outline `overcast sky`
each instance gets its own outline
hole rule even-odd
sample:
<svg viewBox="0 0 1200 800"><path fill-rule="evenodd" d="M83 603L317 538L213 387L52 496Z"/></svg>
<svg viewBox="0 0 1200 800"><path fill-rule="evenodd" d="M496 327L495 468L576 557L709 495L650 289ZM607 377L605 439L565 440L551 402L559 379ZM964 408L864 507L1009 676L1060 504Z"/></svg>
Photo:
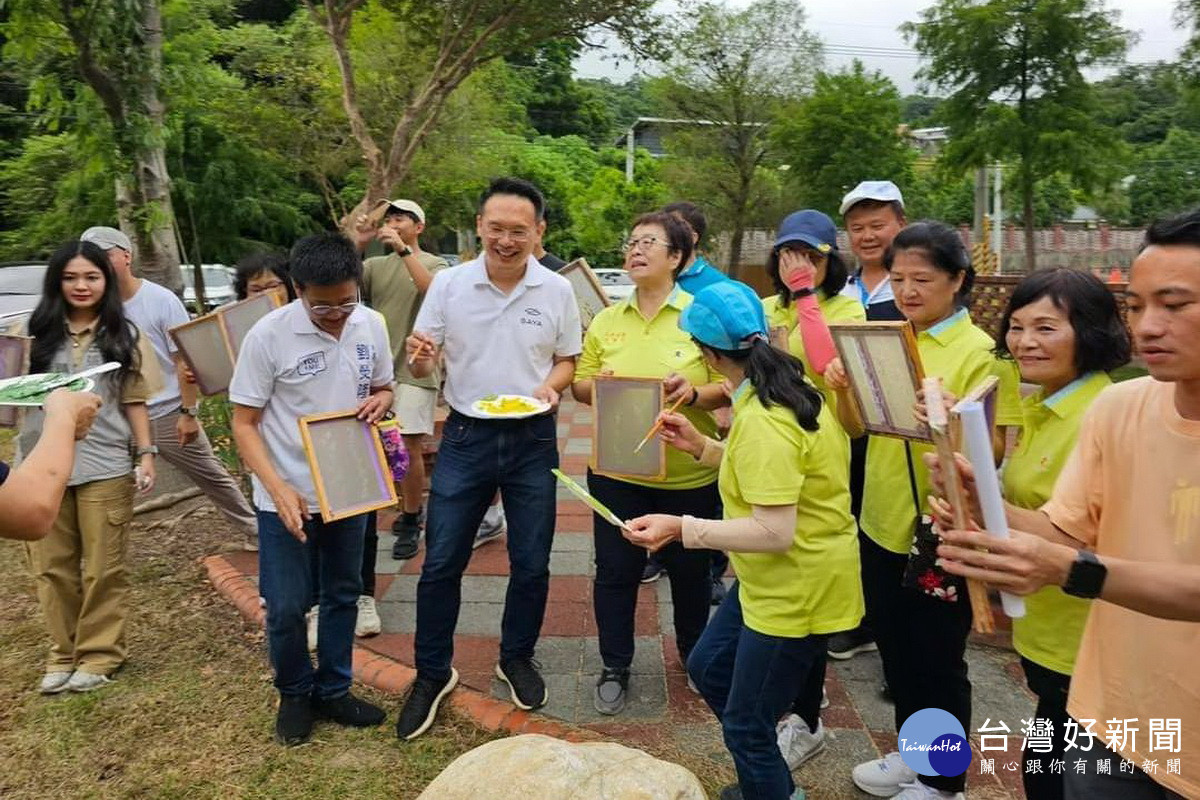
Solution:
<svg viewBox="0 0 1200 800"><path fill-rule="evenodd" d="M857 57L870 69L877 69L892 79L904 94L917 91L913 75L921 62L898 31L900 23L917 19L920 11L931 4L931 0L804 0L810 27L826 44L826 65L833 70L848 64ZM1149 62L1174 59L1186 38L1188 31L1175 28L1171 19L1176 0L1108 0L1107 6L1121 11L1121 25L1140 34L1139 40L1127 56L1131 62ZM583 55L577 64L578 74L584 77L607 77L620 81L627 79L636 68L629 64L615 65L603 59L602 53L595 52ZM726 0L733 7L748 5L750 0Z"/></svg>

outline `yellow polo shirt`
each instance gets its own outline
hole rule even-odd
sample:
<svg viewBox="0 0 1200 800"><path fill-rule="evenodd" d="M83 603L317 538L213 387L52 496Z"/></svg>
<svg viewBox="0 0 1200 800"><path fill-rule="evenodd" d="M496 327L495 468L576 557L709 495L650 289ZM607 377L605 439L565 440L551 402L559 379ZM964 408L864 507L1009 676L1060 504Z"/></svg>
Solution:
<svg viewBox="0 0 1200 800"><path fill-rule="evenodd" d="M794 303L786 307L781 304L779 295L774 295L763 300L764 309L770 328L785 327L789 330L789 351L804 363L806 376L822 393L826 402L832 409L836 409L836 393L828 389L822 377L813 370L806 353L799 327L796 323L796 312ZM826 323L846 323L866 321L866 311L861 302L853 298L839 294L827 298L822 291L818 289L818 307Z"/></svg>
<svg viewBox="0 0 1200 800"><path fill-rule="evenodd" d="M645 318L638 307L636 290L629 298L601 311L588 327L576 368L575 380L591 379L606 369L621 377L663 378L672 373L680 375L697 387L720 381L722 377L708 367L699 348L679 326L680 313L693 301L691 295L677 287L652 319ZM628 478L620 479L633 484L659 488L687 489L705 486L716 480L716 470L703 465L684 452L668 446L666 460L666 477L662 481ZM684 405L680 410L700 432L711 437L717 437L717 427L712 413Z"/></svg>
<svg viewBox="0 0 1200 800"><path fill-rule="evenodd" d="M996 417L997 426L1022 425L1019 391L1019 374L1014 362L998 360L993 354L994 340L972 323L966 309L962 310L927 330L917 334L917 345L925 376L941 377L946 390L961 398L992 374L999 377ZM908 474L904 439L871 435L868 444L863 503L860 522L863 531L880 547L898 554L909 553L915 531L916 514ZM931 482L922 459L923 454L934 451L931 445L910 441L921 513L927 513Z"/></svg>
<svg viewBox="0 0 1200 800"><path fill-rule="evenodd" d="M837 632L857 626L864 612L855 521L850 513L849 474L849 442L827 406L820 410L818 431L809 432L801 428L792 409L777 405L765 407L747 381L734 394L734 419L720 467L719 486L726 518L750 517L753 506L797 505L796 531L791 548L783 553L728 553L739 582L739 597L747 627L771 636L796 637Z"/></svg>
<svg viewBox="0 0 1200 800"><path fill-rule="evenodd" d="M1046 399L1040 391L1022 401L1024 424L1016 448L1005 465L1002 478L1004 493L1008 501L1023 508L1038 509L1050 499L1058 476L1075 446L1084 414L1098 395L1113 382L1104 372L1093 372L1078 379ZM1021 655L1046 668L1068 676L1072 671L1092 601L1067 595L1058 586L1048 586L1025 598L1026 615L1013 621L1013 645Z"/></svg>

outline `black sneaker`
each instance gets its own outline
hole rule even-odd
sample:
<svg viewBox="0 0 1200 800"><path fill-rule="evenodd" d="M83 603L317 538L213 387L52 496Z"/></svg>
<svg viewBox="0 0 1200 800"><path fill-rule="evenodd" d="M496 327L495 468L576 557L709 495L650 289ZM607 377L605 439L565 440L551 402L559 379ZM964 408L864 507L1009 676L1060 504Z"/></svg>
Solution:
<svg viewBox="0 0 1200 800"><path fill-rule="evenodd" d="M421 529L418 515L401 514L393 524L392 531L396 536L392 550L392 557L396 560L407 560L417 556Z"/></svg>
<svg viewBox="0 0 1200 800"><path fill-rule="evenodd" d="M713 580L711 592L711 605L718 606L725 600L728 592L727 587L722 578L717 578Z"/></svg>
<svg viewBox="0 0 1200 800"><path fill-rule="evenodd" d="M666 569L664 565L651 556L647 561L640 579L641 584L656 582L665 573Z"/></svg>
<svg viewBox="0 0 1200 800"><path fill-rule="evenodd" d="M451 676L443 683L418 676L411 686L408 696L400 712L396 726L396 735L402 740L412 740L427 731L434 721L441 701L457 684L459 676L456 670L451 667Z"/></svg>
<svg viewBox="0 0 1200 800"><path fill-rule="evenodd" d="M308 741L313 727L314 715L310 695L281 695L275 727L275 740L286 746L295 746Z"/></svg>
<svg viewBox="0 0 1200 800"><path fill-rule="evenodd" d="M532 658L516 658L499 662L495 669L496 675L508 685L512 701L519 709L532 710L545 704L548 699L548 691L542 678L537 670L539 666Z"/></svg>
<svg viewBox="0 0 1200 800"><path fill-rule="evenodd" d="M860 653L876 651L878 646L870 635L860 627L852 630L838 633L831 636L828 643L828 653L829 657L840 660L847 660Z"/></svg>
<svg viewBox="0 0 1200 800"><path fill-rule="evenodd" d="M335 698L314 698L312 704L314 713L317 717L330 720L338 724L353 727L370 727L378 725L386 719L386 714L383 709L360 699L349 693Z"/></svg>
<svg viewBox="0 0 1200 800"><path fill-rule="evenodd" d="M594 690L593 704L595 709L600 713L606 715L615 715L621 712L626 705L629 670L623 670L604 668Z"/></svg>

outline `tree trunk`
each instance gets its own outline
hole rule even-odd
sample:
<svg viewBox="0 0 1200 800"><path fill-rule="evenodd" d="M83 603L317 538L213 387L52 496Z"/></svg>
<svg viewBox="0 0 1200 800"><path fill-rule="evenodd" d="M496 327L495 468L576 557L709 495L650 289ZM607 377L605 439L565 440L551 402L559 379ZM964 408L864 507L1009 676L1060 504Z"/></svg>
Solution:
<svg viewBox="0 0 1200 800"><path fill-rule="evenodd" d="M170 193L170 180L165 161L165 145L159 144L140 148L134 156L133 175L116 181L117 209L121 227L134 244L133 263L136 273L177 293L181 292L182 284L179 268L181 258L175 231L174 214Z"/></svg>
<svg viewBox="0 0 1200 800"><path fill-rule="evenodd" d="M1026 274L1033 272L1036 268L1036 252L1034 227L1035 223L1034 204L1034 188L1031 169L1027 166L1028 162L1022 163L1023 183L1022 189L1025 249L1025 270Z"/></svg>
<svg viewBox="0 0 1200 800"><path fill-rule="evenodd" d="M745 227L743 215L739 213L735 219L730 239L729 262L727 267L728 275L736 280L740 280L741 264L741 257Z"/></svg>

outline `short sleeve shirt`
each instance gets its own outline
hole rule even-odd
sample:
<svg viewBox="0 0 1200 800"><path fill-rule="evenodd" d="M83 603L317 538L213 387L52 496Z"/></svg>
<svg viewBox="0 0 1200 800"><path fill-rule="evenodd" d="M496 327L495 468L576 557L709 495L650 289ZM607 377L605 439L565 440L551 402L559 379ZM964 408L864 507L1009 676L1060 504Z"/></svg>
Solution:
<svg viewBox="0 0 1200 800"><path fill-rule="evenodd" d="M906 441L891 437L871 436L868 443L861 522L862 529L876 544L894 553L908 554L912 542L918 513L927 513L931 484L922 456L933 451L931 445L907 442L911 450L920 509L916 507L910 483L905 449ZM996 418L997 426L1020 426L1022 422L1019 392L1019 375L1014 362L998 360L993 354L994 340L973 324L964 309L944 321L917 335L917 345L925 376L942 378L945 389L960 398L991 376L999 377Z"/></svg>
<svg viewBox="0 0 1200 800"><path fill-rule="evenodd" d="M406 340L413 330L413 325L424 296L418 289L403 259L396 252L387 255L368 259L364 262L363 277L364 297L368 304L383 315L392 349L393 369L397 382L432 389L438 388L439 382L436 372L424 378L414 378L407 364ZM445 259L422 251L416 256L425 268L433 274L449 267Z"/></svg>
<svg viewBox="0 0 1200 800"><path fill-rule="evenodd" d="M283 479L306 498L310 512L319 513L315 487L299 434L298 422L301 416L351 410L369 396L372 388L390 387L393 379L392 360L383 320L368 308L358 308L350 315L339 339L315 327L301 302L295 301L274 311L255 324L243 342L229 392L230 402L262 410L260 431L273 464ZM253 475L254 503L260 509L276 511L274 504L258 477Z"/></svg>
<svg viewBox="0 0 1200 800"><path fill-rule="evenodd" d="M489 280L482 257L436 274L413 328L429 335L442 347L446 370L444 394L452 410L473 417L472 403L490 394L531 394L550 374L556 358L576 357L581 351L582 333L577 302L568 279L548 270L530 255L524 277L508 295Z"/></svg>
<svg viewBox="0 0 1200 800"><path fill-rule="evenodd" d="M1117 384L1100 394L1087 413L1079 430L1077 446L1060 474L1050 501L1042 508L1054 525L1100 555L1140 561L1200 565L1200 421L1183 419L1174 403L1174 385L1147 377ZM1092 602L1071 681L1068 710L1076 720L1096 720L1095 730L1103 735L1108 719L1139 719L1139 733L1114 750L1139 766L1144 760L1181 759L1179 775L1160 768L1151 778L1184 797L1200 797L1200 749L1188 743L1188 731L1200 731L1200 690L1197 683L1197 657L1200 653L1200 624L1155 618L1100 600ZM1153 720L1180 720L1181 746L1177 752L1150 751Z"/></svg>
<svg viewBox="0 0 1200 800"><path fill-rule="evenodd" d="M1057 478L1074 448L1084 414L1098 395L1113 383L1106 373L1097 372L1081 377L1047 398L1040 390L1022 401L1023 423L1016 447L1005 463L1002 479L1005 498L1018 507L1039 509L1051 496ZM1091 601L1067 595L1058 586L1048 586L1025 598L1026 614L1012 621L1014 647L1024 657L1046 668L1065 675L1071 675Z"/></svg>
<svg viewBox="0 0 1200 800"><path fill-rule="evenodd" d="M133 322L147 339L152 348L162 379L162 389L146 404L150 419L158 419L176 410L180 403L180 393L174 360L174 355L177 349L169 334L170 328L187 323L191 319L181 300L166 288L147 280L142 280L141 285L135 295L123 304L126 316Z"/></svg>
<svg viewBox="0 0 1200 800"><path fill-rule="evenodd" d="M864 611L855 520L850 513L849 473L849 442L828 408L822 405L816 432L802 429L791 409L779 405L765 406L747 381L735 391L733 423L720 467L719 486L726 519L751 517L753 505L769 506L796 505L797 513L795 536L791 547L784 553L729 553L739 584L739 596L746 626L768 636L799 637L849 630L859 623Z"/></svg>
<svg viewBox="0 0 1200 800"><path fill-rule="evenodd" d="M681 272L677 278L678 286L693 296L704 287L730 279L727 275L719 270L702 255L698 255L692 265Z"/></svg>
<svg viewBox="0 0 1200 800"><path fill-rule="evenodd" d="M695 387L720 382L722 377L708 367L699 348L678 325L682 310L692 303L691 295L676 287L654 317L648 320L641 314L636 299L636 291L631 297L601 311L588 328L575 376L576 380L591 379L606 369L621 377L664 378L671 373L681 375ZM704 486L716 480L716 470L705 466L689 455L674 448L667 448L666 477L663 481L649 481L627 478L621 480L651 487L683 489ZM685 406L680 410L704 435L716 437L717 426L711 412Z"/></svg>

